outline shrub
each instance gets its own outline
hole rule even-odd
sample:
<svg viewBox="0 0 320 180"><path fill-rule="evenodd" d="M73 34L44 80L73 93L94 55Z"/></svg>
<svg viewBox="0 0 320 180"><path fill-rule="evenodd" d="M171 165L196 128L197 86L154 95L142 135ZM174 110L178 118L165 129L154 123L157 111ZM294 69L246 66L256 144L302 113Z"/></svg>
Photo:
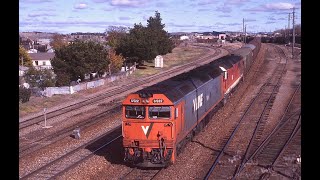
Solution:
<svg viewBox="0 0 320 180"><path fill-rule="evenodd" d="M19 88L19 101L21 101L23 103L28 102L30 98L31 94L31 90L26 88L22 86L20 87Z"/></svg>

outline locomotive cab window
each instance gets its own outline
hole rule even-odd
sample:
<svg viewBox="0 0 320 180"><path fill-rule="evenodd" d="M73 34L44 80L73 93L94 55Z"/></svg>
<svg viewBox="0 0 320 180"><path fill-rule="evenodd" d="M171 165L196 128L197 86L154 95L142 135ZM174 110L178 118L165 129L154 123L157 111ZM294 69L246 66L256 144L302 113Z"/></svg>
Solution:
<svg viewBox="0 0 320 180"><path fill-rule="evenodd" d="M126 118L144 119L145 117L145 107L143 106L125 106L125 114Z"/></svg>
<svg viewBox="0 0 320 180"><path fill-rule="evenodd" d="M171 115L171 110L169 106L150 106L149 109L149 118L152 119L169 119Z"/></svg>

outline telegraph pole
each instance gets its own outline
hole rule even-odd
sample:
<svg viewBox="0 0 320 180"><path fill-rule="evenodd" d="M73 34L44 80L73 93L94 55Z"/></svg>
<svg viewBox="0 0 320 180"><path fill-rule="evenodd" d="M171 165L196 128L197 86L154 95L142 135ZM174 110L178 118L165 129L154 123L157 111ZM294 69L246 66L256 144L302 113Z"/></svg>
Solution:
<svg viewBox="0 0 320 180"><path fill-rule="evenodd" d="M289 13L288 16L288 38L290 44L290 14L292 13Z"/></svg>
<svg viewBox="0 0 320 180"><path fill-rule="evenodd" d="M295 8L293 8L293 13L292 11L293 15L293 19L292 17L293 21L293 25L292 23L293 27L292 33L293 35L292 49L292 58L294 58L294 51L295 37L295 31L294 24L295 26L294 21L295 18L294 15L295 11L294 13Z"/></svg>
<svg viewBox="0 0 320 180"><path fill-rule="evenodd" d="M244 30L245 34L244 39L244 43L246 43L246 26L245 24L245 29Z"/></svg>
<svg viewBox="0 0 320 180"><path fill-rule="evenodd" d="M244 29L244 17L243 20L243 34L245 30ZM246 39L243 39L243 43L245 40ZM244 37L243 36L243 38L244 38Z"/></svg>
<svg viewBox="0 0 320 180"><path fill-rule="evenodd" d="M284 29L284 35L286 41L286 29L287 31L286 25Z"/></svg>

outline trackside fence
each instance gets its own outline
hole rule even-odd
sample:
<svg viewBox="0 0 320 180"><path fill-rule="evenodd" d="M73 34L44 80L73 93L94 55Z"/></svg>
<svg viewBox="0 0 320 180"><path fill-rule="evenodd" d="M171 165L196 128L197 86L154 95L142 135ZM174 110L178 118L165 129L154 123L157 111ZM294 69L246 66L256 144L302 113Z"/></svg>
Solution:
<svg viewBox="0 0 320 180"><path fill-rule="evenodd" d="M47 87L41 94L46 97L50 97L56 94L72 94L82 90L84 90L98 87L106 84L126 77L133 73L136 69L136 67L135 66L131 66L128 70L128 71L118 73L105 78L94 81L86 82L82 83L72 86L52 87Z"/></svg>

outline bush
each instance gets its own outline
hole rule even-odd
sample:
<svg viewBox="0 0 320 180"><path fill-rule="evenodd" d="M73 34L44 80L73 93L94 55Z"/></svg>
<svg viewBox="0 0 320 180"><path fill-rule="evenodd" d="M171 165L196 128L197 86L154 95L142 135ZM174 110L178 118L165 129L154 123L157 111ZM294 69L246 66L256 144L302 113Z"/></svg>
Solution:
<svg viewBox="0 0 320 180"><path fill-rule="evenodd" d="M28 102L30 98L31 94L31 90L26 88L22 86L20 87L19 88L19 101L21 101L23 103Z"/></svg>

